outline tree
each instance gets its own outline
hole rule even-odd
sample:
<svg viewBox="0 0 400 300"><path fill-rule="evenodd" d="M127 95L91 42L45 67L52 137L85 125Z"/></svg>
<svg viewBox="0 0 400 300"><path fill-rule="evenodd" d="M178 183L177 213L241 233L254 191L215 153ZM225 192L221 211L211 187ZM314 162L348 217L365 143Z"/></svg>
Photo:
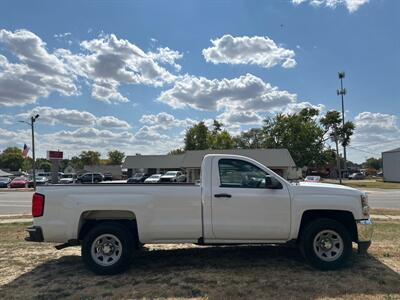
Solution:
<svg viewBox="0 0 400 300"><path fill-rule="evenodd" d="M90 151L90 150L88 151L82 151L79 156L80 161L83 166L86 165L95 165L100 163L100 158L101 154L99 152L95 151Z"/></svg>
<svg viewBox="0 0 400 300"><path fill-rule="evenodd" d="M108 164L113 165L121 165L125 157L125 153L121 152L117 150L113 150L108 152Z"/></svg>
<svg viewBox="0 0 400 300"><path fill-rule="evenodd" d="M174 149L168 152L168 155L176 155L183 154L185 153L184 149L180 148L176 148L178 149Z"/></svg>
<svg viewBox="0 0 400 300"><path fill-rule="evenodd" d="M214 119L213 128L211 132L204 123L205 122L200 122L187 130L185 136L184 142L185 146L183 150L173 150L179 153L183 153L180 151L193 150L220 149L231 149L235 147L235 142L233 138L228 131L222 129L223 124Z"/></svg>
<svg viewBox="0 0 400 300"><path fill-rule="evenodd" d="M210 142L209 147L212 149L233 149L235 145L235 142L231 135L225 130L215 134L211 134L210 137Z"/></svg>
<svg viewBox="0 0 400 300"><path fill-rule="evenodd" d="M72 157L71 158L71 166L76 170L80 170L84 168L83 164L81 160L78 156L74 156Z"/></svg>
<svg viewBox="0 0 400 300"><path fill-rule="evenodd" d="M21 169L22 169L23 164L24 160L21 149L20 149L16 147L7 147L0 155L0 167L3 168L9 169L12 171L17 171Z"/></svg>
<svg viewBox="0 0 400 300"><path fill-rule="evenodd" d="M184 142L185 145L184 150L204 150L209 148L208 141L209 131L207 127L208 126L205 126L204 122L199 122L199 123L193 126L187 130L185 135Z"/></svg>
<svg viewBox="0 0 400 300"><path fill-rule="evenodd" d="M213 123L213 130L210 132L208 132L208 148L211 149L230 149L234 148L235 144L235 142L232 136L227 131L222 129L223 125L222 123L217 121L218 120L214 120Z"/></svg>
<svg viewBox="0 0 400 300"><path fill-rule="evenodd" d="M239 135L234 138L235 143L235 147L242 149L257 149L262 148L262 143L264 138L262 129L258 128L251 128L250 130L243 132L242 131Z"/></svg>
<svg viewBox="0 0 400 300"><path fill-rule="evenodd" d="M62 173L68 166L69 164L70 166L70 160L68 159L63 159L60 161L59 168Z"/></svg>
<svg viewBox="0 0 400 300"><path fill-rule="evenodd" d="M366 160L363 164L362 164L364 168L371 169L379 170L382 166L382 158L377 159L372 157L367 159Z"/></svg>
<svg viewBox="0 0 400 300"><path fill-rule="evenodd" d="M304 108L297 114L279 114L271 118L264 119L263 134L263 139L262 146L266 148L284 148L288 149L295 162L298 167L311 166L318 165L321 161L321 154L323 150L323 138L324 132L315 119L320 114L318 110L310 108Z"/></svg>
<svg viewBox="0 0 400 300"><path fill-rule="evenodd" d="M44 171L45 172L50 172L51 168L51 162L49 160L42 158L38 158L36 161L36 168Z"/></svg>
<svg viewBox="0 0 400 300"><path fill-rule="evenodd" d="M320 119L321 124L325 130L325 134L328 134L330 138L334 140L336 135L340 143L344 148L350 144L351 137L354 133L355 127L354 123L349 121L342 124L342 120L341 113L337 111L334 110L327 112L325 116Z"/></svg>

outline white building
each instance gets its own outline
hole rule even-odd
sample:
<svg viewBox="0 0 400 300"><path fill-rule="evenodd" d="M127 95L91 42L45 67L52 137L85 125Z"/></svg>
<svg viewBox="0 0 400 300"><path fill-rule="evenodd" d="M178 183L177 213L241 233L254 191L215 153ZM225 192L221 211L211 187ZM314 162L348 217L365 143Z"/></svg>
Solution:
<svg viewBox="0 0 400 300"><path fill-rule="evenodd" d="M193 182L200 178L200 168L203 157L207 154L233 154L245 156L252 158L258 161L271 169L275 172L287 179L298 179L301 175L301 171L296 166L288 150L286 149L234 149L230 150L203 150L187 151L183 154L175 155L143 155L127 156L123 165L127 170L128 178L137 172L142 172L150 174L163 173L169 170L182 170L187 176L187 182Z"/></svg>
<svg viewBox="0 0 400 300"><path fill-rule="evenodd" d="M392 150L388 151L382 153L383 169L383 177L384 181L393 182L400 182L400 148L397 148Z"/></svg>

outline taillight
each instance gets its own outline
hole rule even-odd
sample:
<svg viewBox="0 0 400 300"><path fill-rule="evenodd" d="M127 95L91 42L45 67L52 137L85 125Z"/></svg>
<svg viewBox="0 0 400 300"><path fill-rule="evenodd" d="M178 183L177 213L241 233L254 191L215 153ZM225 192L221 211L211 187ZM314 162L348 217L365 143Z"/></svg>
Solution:
<svg viewBox="0 0 400 300"><path fill-rule="evenodd" d="M35 217L39 217L43 216L44 208L45 196L41 194L37 193L34 193L32 199L32 216Z"/></svg>

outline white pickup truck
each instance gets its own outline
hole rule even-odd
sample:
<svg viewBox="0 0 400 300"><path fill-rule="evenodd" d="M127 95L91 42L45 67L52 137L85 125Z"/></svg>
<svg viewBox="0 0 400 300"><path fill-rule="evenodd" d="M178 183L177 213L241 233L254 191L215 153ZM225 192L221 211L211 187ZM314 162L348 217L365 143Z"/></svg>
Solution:
<svg viewBox="0 0 400 300"><path fill-rule="evenodd" d="M200 185L174 184L112 185L112 184L53 186L40 187L33 197L32 203L33 225L27 228L29 235L25 240L39 242L52 242L63 243L55 248L80 245L84 264L97 274L115 274L124 271L142 244L151 243L192 243L204 245L249 244L279 244L290 243L298 246L306 259L314 266L321 269L335 269L344 265L352 257L352 242L357 242L359 251L365 252L371 243L372 225L369 216L369 208L366 194L356 189L337 185L317 183L290 183L257 161L242 156L213 154L205 156L202 163Z"/></svg>

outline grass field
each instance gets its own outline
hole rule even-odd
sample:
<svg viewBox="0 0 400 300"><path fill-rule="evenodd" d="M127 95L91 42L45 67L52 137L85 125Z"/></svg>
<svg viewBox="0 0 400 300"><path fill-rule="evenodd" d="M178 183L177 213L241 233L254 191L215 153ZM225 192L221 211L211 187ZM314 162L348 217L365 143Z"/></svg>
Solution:
<svg viewBox="0 0 400 300"><path fill-rule="evenodd" d="M96 276L85 269L81 261L79 248L75 247L57 251L49 244L28 243L23 241L25 224L0 224L0 235L2 239L0 250L0 299L141 299L145 298L174 299L354 299L400 299L400 222L378 221L376 225L374 241L367 256L362 256L355 253L352 265L342 270L325 272L317 271L308 266L295 248L267 246L209 247L201 247L188 244L147 246L139 255L127 273L115 276Z"/></svg>
<svg viewBox="0 0 400 300"><path fill-rule="evenodd" d="M378 208L375 208L371 209L370 213L374 215L385 215L396 216L400 216L400 209L392 209Z"/></svg>
<svg viewBox="0 0 400 300"><path fill-rule="evenodd" d="M381 180L345 180L343 183L344 185L356 188L371 188L390 189L400 189L400 183L388 182L384 182Z"/></svg>

